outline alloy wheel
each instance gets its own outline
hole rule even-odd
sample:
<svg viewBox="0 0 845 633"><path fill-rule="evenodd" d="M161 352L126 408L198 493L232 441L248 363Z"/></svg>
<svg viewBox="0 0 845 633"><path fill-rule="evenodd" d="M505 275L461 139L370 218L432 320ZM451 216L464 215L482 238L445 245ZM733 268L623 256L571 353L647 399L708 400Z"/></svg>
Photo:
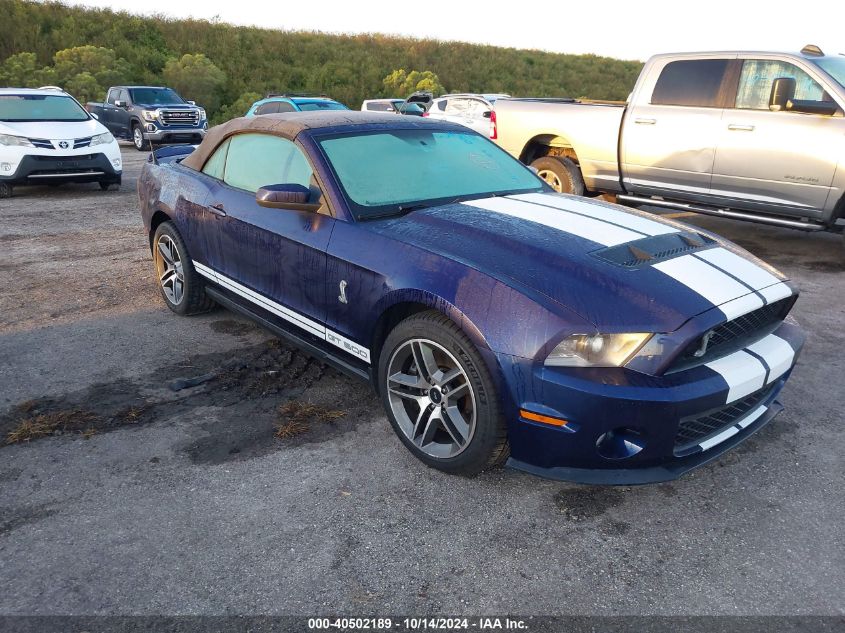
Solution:
<svg viewBox="0 0 845 633"><path fill-rule="evenodd" d="M424 339L412 339L404 343L395 351L388 364L386 386L392 413L404 435L421 451L429 456L441 459L455 457L468 447L475 431L477 409L473 389L467 375L455 357L442 346L433 341Z"/></svg>
<svg viewBox="0 0 845 633"><path fill-rule="evenodd" d="M137 149L142 149L144 144L143 133L139 126L133 127L133 141Z"/></svg>
<svg viewBox="0 0 845 633"><path fill-rule="evenodd" d="M562 182L559 176L550 170L544 169L538 171L537 175L553 188L557 192L562 192L563 190Z"/></svg>
<svg viewBox="0 0 845 633"><path fill-rule="evenodd" d="M182 302L184 295L184 272L180 254L177 245L169 235L162 234L157 241L155 263L162 290L169 301L174 305L178 305Z"/></svg>

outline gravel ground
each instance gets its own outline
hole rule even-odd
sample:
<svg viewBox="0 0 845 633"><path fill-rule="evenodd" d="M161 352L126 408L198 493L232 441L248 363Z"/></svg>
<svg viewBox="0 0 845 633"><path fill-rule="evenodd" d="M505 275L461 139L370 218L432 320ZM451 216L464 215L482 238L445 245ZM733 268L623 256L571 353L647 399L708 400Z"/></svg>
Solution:
<svg viewBox="0 0 845 633"><path fill-rule="evenodd" d="M306 357L223 309L191 320L172 316L157 294L135 194L135 180L145 155L124 147L126 171L121 191L100 192L96 185L22 189L0 204L0 425L5 434L22 418L65 414L68 432L0 449L0 614L311 614L315 613L724 614L845 614L845 564L842 444L845 440L840 394L843 374L845 259L841 238L701 217L685 218L726 235L788 273L804 291L793 314L810 333L806 349L781 398L787 411L737 450L673 483L635 488L600 488L547 481L500 469L470 480L441 475L417 462L396 440L375 397L362 385ZM297 424L288 402L310 403L321 420L286 440L273 437L277 424ZM169 385L198 375L207 381L175 391Z"/></svg>

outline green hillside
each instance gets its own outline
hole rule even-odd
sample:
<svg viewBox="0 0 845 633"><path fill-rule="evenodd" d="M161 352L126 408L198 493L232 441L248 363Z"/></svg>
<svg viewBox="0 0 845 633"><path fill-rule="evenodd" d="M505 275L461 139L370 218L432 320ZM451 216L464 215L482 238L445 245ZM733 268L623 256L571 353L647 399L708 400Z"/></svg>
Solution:
<svg viewBox="0 0 845 633"><path fill-rule="evenodd" d="M57 82L81 99L101 98L98 92L111 83L169 83L205 106L218 118L242 114L244 104L257 94L273 90L322 92L356 108L363 99L387 95L383 79L397 69L432 71L447 91L505 92L521 96L567 96L622 100L630 93L642 63L587 55L569 55L451 42L390 37L382 35L331 35L315 32L297 32L241 27L207 21L140 17L120 12L69 7L61 4L0 0L0 85L27 83L31 86Z"/></svg>

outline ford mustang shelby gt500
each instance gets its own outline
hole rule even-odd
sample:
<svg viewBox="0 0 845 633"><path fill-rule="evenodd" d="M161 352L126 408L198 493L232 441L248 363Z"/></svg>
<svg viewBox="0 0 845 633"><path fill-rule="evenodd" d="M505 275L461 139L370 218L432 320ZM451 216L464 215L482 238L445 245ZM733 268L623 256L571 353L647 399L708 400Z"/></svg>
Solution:
<svg viewBox="0 0 845 633"><path fill-rule="evenodd" d="M535 174L478 133L450 123L367 113L325 112L237 119L211 130L198 149L165 148L150 157L139 180L140 201L163 299L174 312L185 315L208 310L215 302L246 315L336 367L370 381L381 398L395 432L408 449L424 463L451 473L472 474L509 458L510 465L547 477L595 483L645 483L671 479L718 456L769 422L783 408L776 400L803 344L803 331L785 319L798 294L780 273L729 242L696 228L606 203L553 193Z"/></svg>

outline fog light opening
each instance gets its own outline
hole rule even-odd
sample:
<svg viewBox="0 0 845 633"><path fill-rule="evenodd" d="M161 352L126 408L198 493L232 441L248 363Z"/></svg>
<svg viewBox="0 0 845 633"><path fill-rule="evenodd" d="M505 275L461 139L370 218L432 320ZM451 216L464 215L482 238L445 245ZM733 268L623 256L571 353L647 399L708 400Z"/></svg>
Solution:
<svg viewBox="0 0 845 633"><path fill-rule="evenodd" d="M628 427L618 427L598 437L596 444L596 448L600 456L606 459L615 460L619 460L629 458L641 452L645 447L646 443L643 431Z"/></svg>

